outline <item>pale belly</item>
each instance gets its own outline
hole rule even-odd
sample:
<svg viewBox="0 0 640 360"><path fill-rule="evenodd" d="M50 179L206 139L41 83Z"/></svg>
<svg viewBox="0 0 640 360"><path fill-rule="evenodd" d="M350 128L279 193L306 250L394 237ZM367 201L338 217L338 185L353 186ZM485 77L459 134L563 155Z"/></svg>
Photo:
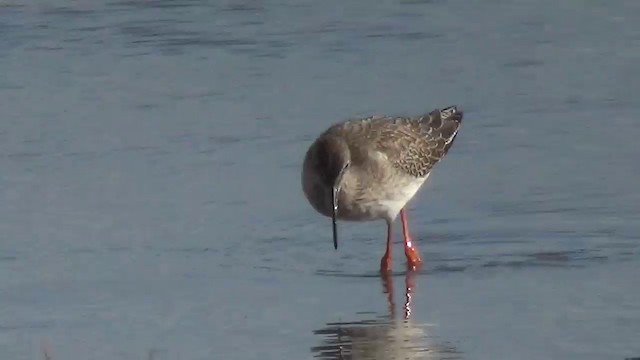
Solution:
<svg viewBox="0 0 640 360"><path fill-rule="evenodd" d="M362 188L362 180L356 172L347 174L339 195L337 219L348 221L369 221L382 219L391 222L395 219L400 211L417 192L430 175L422 178L415 178L408 176L392 176L386 181ZM329 218L332 214L331 189L319 181L320 177L315 174L314 169L308 167L307 172L303 172L302 183L305 196L316 211Z"/></svg>
<svg viewBox="0 0 640 360"><path fill-rule="evenodd" d="M390 185L382 188L366 192L358 197L349 196L347 188L345 194L341 193L339 205L338 219L349 221L368 221L382 219L386 220L390 222L394 220L400 211L417 192L429 176L417 179L412 179L394 186Z"/></svg>

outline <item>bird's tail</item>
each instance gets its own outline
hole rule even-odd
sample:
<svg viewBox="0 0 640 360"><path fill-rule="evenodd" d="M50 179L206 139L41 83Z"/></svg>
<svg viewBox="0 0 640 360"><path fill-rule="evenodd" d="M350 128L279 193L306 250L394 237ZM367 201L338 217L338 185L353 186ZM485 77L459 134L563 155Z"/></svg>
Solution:
<svg viewBox="0 0 640 360"><path fill-rule="evenodd" d="M422 119L427 120L427 121L432 133L435 132L445 140L445 153L451 147L461 125L463 117L463 111L454 105L453 106L449 106L442 109L435 109Z"/></svg>
<svg viewBox="0 0 640 360"><path fill-rule="evenodd" d="M449 106L441 110L439 110L439 114L443 122L447 122L451 121L455 122L459 125L458 126L462 123L463 115L463 111L459 109L454 105L453 106ZM434 110L434 112L438 112L438 110Z"/></svg>

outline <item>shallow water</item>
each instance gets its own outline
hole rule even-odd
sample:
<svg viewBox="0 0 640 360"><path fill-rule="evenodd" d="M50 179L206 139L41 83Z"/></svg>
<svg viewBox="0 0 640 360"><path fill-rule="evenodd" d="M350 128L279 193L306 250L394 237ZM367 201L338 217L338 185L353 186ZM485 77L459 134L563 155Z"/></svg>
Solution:
<svg viewBox="0 0 640 360"><path fill-rule="evenodd" d="M367 2L239 1L158 0L95 2L59 0L50 3L5 1L0 6L0 358L43 359L43 346L56 359L306 359L370 359L403 358L464 359L620 359L640 355L639 229L640 123L640 4L636 1L400 1ZM391 312L384 284L376 272L384 247L384 223L340 223L341 248L332 250L330 222L314 212L301 194L299 173L303 154L314 137L331 123L351 116L375 114L414 114L455 103L465 110L464 124L455 146L409 206L409 221L426 264L412 279L410 320L403 321L406 276L398 242Z"/></svg>

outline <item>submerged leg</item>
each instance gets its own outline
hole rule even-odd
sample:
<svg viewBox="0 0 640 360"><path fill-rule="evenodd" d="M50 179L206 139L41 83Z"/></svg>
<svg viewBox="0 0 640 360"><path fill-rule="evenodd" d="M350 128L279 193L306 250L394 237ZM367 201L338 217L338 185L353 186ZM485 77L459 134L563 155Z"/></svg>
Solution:
<svg viewBox="0 0 640 360"><path fill-rule="evenodd" d="M380 276L382 281L383 289L383 293L387 295L387 302L389 310L389 315L391 319L395 319L395 311L394 292L392 274L389 272L381 272Z"/></svg>
<svg viewBox="0 0 640 360"><path fill-rule="evenodd" d="M411 317L411 308L412 294L415 288L415 277L416 273L412 270L408 270L405 276L405 293L404 316L405 321Z"/></svg>
<svg viewBox="0 0 640 360"><path fill-rule="evenodd" d="M405 276L405 300L403 306L403 319L406 320L410 319L412 312L412 295L414 291L416 283L416 271L408 270ZM387 297L387 304L388 306L390 319L395 320L396 318L396 312L394 298L393 277L391 273L380 273L383 287L383 292Z"/></svg>
<svg viewBox="0 0 640 360"><path fill-rule="evenodd" d="M407 265L410 270L417 270L420 265L421 265L422 261L420 257L419 253L413 242L409 233L407 220L406 215L404 207L400 212L403 230L404 243L404 247L405 253L407 260Z"/></svg>
<svg viewBox="0 0 640 360"><path fill-rule="evenodd" d="M392 262L392 229L391 224L389 221L387 224L387 237L386 250L384 255L381 260L380 268L380 272L383 273L391 272Z"/></svg>

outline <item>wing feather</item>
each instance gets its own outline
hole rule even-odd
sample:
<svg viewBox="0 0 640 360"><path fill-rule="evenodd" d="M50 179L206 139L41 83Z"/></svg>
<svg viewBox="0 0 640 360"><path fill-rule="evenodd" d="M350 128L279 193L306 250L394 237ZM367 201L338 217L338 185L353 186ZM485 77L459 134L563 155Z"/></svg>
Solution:
<svg viewBox="0 0 640 360"><path fill-rule="evenodd" d="M329 131L335 131L345 138L350 147L353 162L359 163L370 162L372 150L384 154L393 167L402 172L415 177L425 177L431 170L448 152L461 124L463 113L454 106L440 110L436 109L429 113L415 117L400 117L378 116L348 120L342 123L334 125Z"/></svg>

